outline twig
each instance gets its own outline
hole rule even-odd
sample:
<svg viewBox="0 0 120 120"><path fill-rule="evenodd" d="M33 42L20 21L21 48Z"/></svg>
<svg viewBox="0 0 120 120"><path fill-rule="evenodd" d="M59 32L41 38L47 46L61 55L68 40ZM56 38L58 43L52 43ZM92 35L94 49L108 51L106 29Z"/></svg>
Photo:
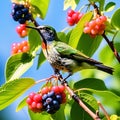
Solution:
<svg viewBox="0 0 120 120"><path fill-rule="evenodd" d="M64 85L66 89L69 93L72 98L86 111L94 120L101 120L98 115L92 112L82 101L79 97L79 96L74 93L74 92L69 86L67 82L68 81L65 81L62 77L61 75L59 78L59 79L62 85L63 84Z"/></svg>
<svg viewBox="0 0 120 120"><path fill-rule="evenodd" d="M113 52L116 58L119 62L120 64L120 57L118 53L113 44L113 42L109 40L107 36L106 37L105 33L102 34L103 37L106 41Z"/></svg>
<svg viewBox="0 0 120 120"><path fill-rule="evenodd" d="M114 46L113 41L110 41L106 35L105 36L105 31L102 35L103 37L106 41L109 46L113 52L115 56L119 63L120 63L120 57L117 51ZM92 7L93 6L96 11L98 15L102 15L101 14L99 10L98 7L95 3L91 3Z"/></svg>
<svg viewBox="0 0 120 120"><path fill-rule="evenodd" d="M107 119L108 120L110 120L110 118L107 112L104 108L102 104L98 101L98 104L102 110L105 115Z"/></svg>

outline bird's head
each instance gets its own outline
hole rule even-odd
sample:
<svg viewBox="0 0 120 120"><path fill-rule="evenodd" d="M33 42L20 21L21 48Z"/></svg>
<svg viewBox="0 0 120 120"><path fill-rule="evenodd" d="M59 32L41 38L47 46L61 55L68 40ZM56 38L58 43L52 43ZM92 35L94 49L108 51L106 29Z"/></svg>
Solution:
<svg viewBox="0 0 120 120"><path fill-rule="evenodd" d="M39 27L25 26L28 28L36 29L40 34L41 38L42 36L43 42L44 42L48 43L51 42L55 40L57 40L57 34L54 28L50 26L37 26Z"/></svg>

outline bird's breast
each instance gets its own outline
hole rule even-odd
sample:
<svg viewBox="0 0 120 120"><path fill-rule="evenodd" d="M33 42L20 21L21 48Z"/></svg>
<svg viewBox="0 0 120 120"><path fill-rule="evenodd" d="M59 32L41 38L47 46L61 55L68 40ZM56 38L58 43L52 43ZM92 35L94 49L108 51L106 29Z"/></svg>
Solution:
<svg viewBox="0 0 120 120"><path fill-rule="evenodd" d="M62 70L68 72L69 71L66 66L65 67L66 62L65 58L62 58L55 48L51 45L50 45L46 47L48 49L44 49L45 47L44 48L42 47L43 52L46 58L51 65L55 68L59 70ZM67 61L69 62L68 59Z"/></svg>

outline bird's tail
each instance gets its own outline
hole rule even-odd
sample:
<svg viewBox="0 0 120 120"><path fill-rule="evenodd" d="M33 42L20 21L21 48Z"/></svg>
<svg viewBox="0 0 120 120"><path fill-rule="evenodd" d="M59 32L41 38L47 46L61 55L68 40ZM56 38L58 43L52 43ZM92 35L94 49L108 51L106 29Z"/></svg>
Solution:
<svg viewBox="0 0 120 120"><path fill-rule="evenodd" d="M95 65L97 68L98 69L107 73L111 74L112 75L114 71L112 67L109 67L102 64L95 64Z"/></svg>

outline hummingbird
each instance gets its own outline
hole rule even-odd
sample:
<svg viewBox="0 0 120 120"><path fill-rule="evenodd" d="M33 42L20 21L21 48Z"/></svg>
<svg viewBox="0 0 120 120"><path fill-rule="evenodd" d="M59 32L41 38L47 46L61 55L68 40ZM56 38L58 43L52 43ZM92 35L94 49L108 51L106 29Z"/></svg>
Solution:
<svg viewBox="0 0 120 120"><path fill-rule="evenodd" d="M77 72L84 69L97 69L105 72L111 74L113 74L113 68L111 67L109 67L100 62L89 57L78 50L63 42L58 38L56 30L53 27L49 26L45 25L47 26L40 26L36 27L28 26L25 27L31 28L37 30L40 34L42 41L42 45L41 43L42 50L44 54L44 55L53 68L55 73L56 74L60 74L60 71L67 72L68 72L68 76L64 79L66 79L72 75L73 75L73 73Z"/></svg>

